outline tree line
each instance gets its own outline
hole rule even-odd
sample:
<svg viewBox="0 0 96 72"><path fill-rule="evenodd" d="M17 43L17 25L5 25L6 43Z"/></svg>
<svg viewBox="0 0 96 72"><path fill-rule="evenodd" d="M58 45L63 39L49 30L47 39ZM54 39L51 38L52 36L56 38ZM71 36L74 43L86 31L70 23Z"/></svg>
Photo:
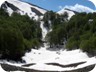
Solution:
<svg viewBox="0 0 96 72"><path fill-rule="evenodd" d="M53 30L46 35L46 40L52 49L52 47L57 47L59 48L60 46L65 44L66 41L66 48L67 50L80 49L91 54L96 55L96 13L77 13L73 16L72 16L70 20L68 20L68 14L66 11L64 14L60 15L52 11L49 11L45 13L43 18L44 24L44 25L48 30L51 29ZM17 60L15 61L21 60L21 58L25 53L27 51L31 50L31 48L35 48L36 49L40 48L43 42L42 41L42 31L40 27L40 22L38 21L36 21L31 18L29 18L27 14L25 15L21 15L14 12L10 17L7 12L5 10L1 9L0 10L0 58L2 59L6 59Z"/></svg>
<svg viewBox="0 0 96 72"><path fill-rule="evenodd" d="M63 13L65 14L59 15L57 13L50 11L46 13L45 13L44 17L45 27L46 25L49 29L48 22L51 21L51 25L52 31L47 34L46 39L48 42L51 48L52 47L57 46L59 48L60 45L64 45L64 42L66 42L66 48L67 50L80 49L93 55L96 55L96 13L84 13L86 12L81 13L77 13L73 16L72 17L69 21L68 18L68 14L67 12Z"/></svg>
<svg viewBox="0 0 96 72"><path fill-rule="evenodd" d="M14 12L10 17L7 12L5 10L1 9L0 10L0 58L3 59L19 60L21 60L21 58L24 54L25 52L30 50L32 48L39 48L40 44L41 46L42 40L41 42L42 34L39 22L32 19L27 16L29 15L22 15L21 17L21 15Z"/></svg>

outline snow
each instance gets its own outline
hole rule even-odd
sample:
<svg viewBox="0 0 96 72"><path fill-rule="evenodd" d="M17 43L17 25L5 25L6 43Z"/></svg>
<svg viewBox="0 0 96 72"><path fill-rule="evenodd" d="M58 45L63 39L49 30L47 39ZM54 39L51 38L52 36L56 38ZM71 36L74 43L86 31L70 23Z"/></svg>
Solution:
<svg viewBox="0 0 96 72"><path fill-rule="evenodd" d="M48 32L48 30L43 26L44 22L42 20L40 26L42 30L42 37L43 35L42 40L44 40L46 35Z"/></svg>
<svg viewBox="0 0 96 72"><path fill-rule="evenodd" d="M30 63L36 63L36 65L30 66L30 68L40 70L46 70L50 71L48 70L55 71L59 71L57 70L62 71L77 69L81 68L94 64L96 64L96 58L94 57L90 58L85 54L87 53L83 53L81 50L77 49L79 50L68 51L64 50L63 52L61 49L60 54L56 54L58 53L55 51L49 51L45 49L45 50L40 49L40 50L31 49L33 50L29 53L26 53L24 57L23 56L23 60L27 61L25 62L29 64ZM80 63L78 62L86 62L86 63L79 65L75 68L74 67L68 68L69 67L65 68L63 68L56 66L48 65L45 63L57 63L63 65L67 65L76 63Z"/></svg>
<svg viewBox="0 0 96 72"><path fill-rule="evenodd" d="M47 44L45 43L44 42L44 47L42 47L38 50L34 49L31 50L31 52L27 52L25 55L25 56L22 57L23 61L24 59L26 63L18 63L20 62L16 63L11 61L9 62L5 60L6 61L1 61L0 63L2 63L2 62L6 64L12 65L24 68L31 69L39 70L44 71L69 71L78 69L83 68L87 66L93 65L96 64L96 57L88 57L86 53L81 51L80 49L70 51L64 50L60 49L62 50L56 51L50 51L45 48L47 48ZM68 65L77 63L81 63L79 62L86 62L78 65L79 66L73 67L61 67L57 65L58 66L54 65L49 65L46 63L56 63L62 65ZM41 22L41 27L43 36L43 40L44 39L47 33L46 29L44 29L42 20ZM28 67L24 67L21 65L30 64L32 63L35 63L35 65L31 65ZM96 72L96 65L95 68L91 71L89 72ZM25 72L23 71L9 71L12 72ZM0 70L3 70L0 72L5 72L1 67Z"/></svg>
<svg viewBox="0 0 96 72"><path fill-rule="evenodd" d="M42 47L38 50L34 49L31 50L31 52L24 54L26 55L21 58L24 60L25 60L26 64L35 63L35 65L30 66L27 68L34 69L44 71L68 71L78 69L91 65L96 64L96 58L94 57L89 58L86 53L81 51L80 49L69 51L65 50L51 51L47 50L47 46L48 47L46 43L44 43L44 47ZM56 63L62 65L68 65L76 63L80 63L81 62L86 62L82 64L81 64L76 67L67 67L63 68L59 66L49 65L45 64L48 63ZM41 21L41 25L40 26L42 30L42 32L43 38L41 39L46 40L44 39L45 37L48 32L44 27L43 25L44 23L45 22Z"/></svg>
<svg viewBox="0 0 96 72"><path fill-rule="evenodd" d="M91 65L96 64L96 58L94 57L88 57L86 53L81 51L80 49L69 51L65 50L51 51L47 50L48 46L47 47L47 43L44 43L44 47L42 47L38 50L34 49L31 50L31 52L27 52L25 55L25 56L22 57L23 61L24 59L26 63L21 63L17 62L19 63L14 62L10 61L12 62L9 62L5 60L6 61L1 61L0 63L3 63L16 66L25 68L25 67L24 67L21 65L35 63L35 65L30 65L32 66L26 67L26 68L40 70L45 71L43 70L52 71L68 71L78 69ZM19 12L22 16L23 15L27 13L30 17L35 17L35 19L38 19L38 17L35 13L31 11L31 7L32 7L38 10L44 14L46 11L35 6L31 6L30 4L25 3L18 0L8 0L8 2L13 4L21 10L17 12ZM86 62L82 64L81 64L76 67L65 67L63 68L59 66L49 65L45 64L47 63L56 63L62 65L68 65L76 63L80 63L81 62ZM42 40L45 41L45 38L48 32L48 30L43 26L44 22L42 20L40 26L42 30L42 36L43 34ZM63 9L57 13L62 14L65 12L67 12L69 17L67 18L70 19L74 14L74 12L67 10ZM13 12L11 8L7 8L7 10L10 14L10 16L12 12ZM0 64L0 72L7 72L3 70ZM95 68L91 71L89 72L96 72L96 65ZM20 71L9 71L12 72L22 72ZM31 16L30 14L31 12ZM52 31L51 29L50 31Z"/></svg>
<svg viewBox="0 0 96 72"><path fill-rule="evenodd" d="M1 64L0 66L0 72L6 72L6 71L2 69Z"/></svg>
<svg viewBox="0 0 96 72"><path fill-rule="evenodd" d="M65 10L65 8L78 12L84 12L88 13L92 12L90 13L96 12L96 10L94 10L86 6L82 5L81 5L77 3L78 4L76 4L73 6L66 5L64 8Z"/></svg>
<svg viewBox="0 0 96 72"><path fill-rule="evenodd" d="M45 10L35 6L33 6L25 2L23 2L19 0L8 0L8 2L12 4L18 8L19 8L18 13L22 14L20 15L25 15L27 13L29 17L33 18L31 17L33 17L37 20L38 19L38 15L35 14L37 13L32 12L31 7L36 9L42 13L43 14L47 11Z"/></svg>
<svg viewBox="0 0 96 72"><path fill-rule="evenodd" d="M83 59L88 58L88 56L84 53L78 51L80 50L68 51L64 51L60 52L60 56L56 51L49 51L45 49L45 50L40 49L40 50L31 49L33 50L29 53L26 53L24 58L23 56L23 58L26 62L27 63L33 63L31 62L36 63L43 63L56 62L60 64L60 63L63 64L69 64L73 62L78 62L79 59L79 61ZM65 55L66 55L66 56L65 57ZM59 58L59 59L58 60L58 58ZM77 59L78 59L78 60L77 61ZM28 60L28 61L27 62L27 60Z"/></svg>
<svg viewBox="0 0 96 72"><path fill-rule="evenodd" d="M57 12L57 13L62 15L63 14L66 12L68 13L68 21L74 14L75 16L75 13L71 11L63 9Z"/></svg>
<svg viewBox="0 0 96 72"><path fill-rule="evenodd" d="M1 7L2 3L6 1L7 0L0 0L0 5Z"/></svg>
<svg viewBox="0 0 96 72"><path fill-rule="evenodd" d="M32 51L28 53L28 51L25 55L25 56L22 57L23 61L24 59L26 63L18 63L20 62L16 63L11 61L9 62L5 60L6 61L1 61L0 63L4 62L3 63L16 66L29 69L34 69L44 71L67 71L74 70L86 67L87 66L93 65L96 64L96 57L88 57L86 53L81 51L80 49L70 51L64 50L54 51L50 51L45 48L47 48L47 44L45 43L44 42L44 47L42 47L38 50L34 49L30 50ZM56 63L62 65L68 65L76 63L80 63L81 62L86 62L82 64L77 65L79 66L73 67L61 67L57 65L58 66L54 65L49 65L46 63ZM43 22L41 22L41 25L43 37L45 37L47 33L46 29L44 30L43 26ZM24 67L21 65L30 64L32 63L35 63L35 65L31 65L28 67ZM91 71L89 72L95 72L96 70L96 65L95 68ZM0 68L0 70L3 70L3 71L0 72L5 72L2 68ZM22 71L18 71L16 72L20 72ZM13 72L15 71L10 71Z"/></svg>
<svg viewBox="0 0 96 72"><path fill-rule="evenodd" d="M10 17L13 12L13 10L11 8L7 7L7 11L9 14Z"/></svg>

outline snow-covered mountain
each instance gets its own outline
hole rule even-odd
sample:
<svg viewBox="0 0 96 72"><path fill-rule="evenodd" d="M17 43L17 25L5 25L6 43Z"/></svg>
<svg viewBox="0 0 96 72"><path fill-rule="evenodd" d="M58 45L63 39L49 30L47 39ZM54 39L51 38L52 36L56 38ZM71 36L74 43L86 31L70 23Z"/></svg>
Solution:
<svg viewBox="0 0 96 72"><path fill-rule="evenodd" d="M76 4L73 6L66 5L63 9L67 8L68 9L78 12L84 12L88 13L92 12L90 13L96 12L96 11L86 6L78 4Z"/></svg>
<svg viewBox="0 0 96 72"><path fill-rule="evenodd" d="M35 5L25 2L18 0L8 0L4 2L1 6L1 8L5 9L9 14L10 15L14 12L20 13L21 15L25 15L26 14L30 17L36 19L38 19L38 17L44 14L47 10L44 9Z"/></svg>
<svg viewBox="0 0 96 72"><path fill-rule="evenodd" d="M74 13L78 13L69 9L64 8L66 9L62 9L56 13L60 14L64 14L66 12L68 15L68 20L74 15L76 14Z"/></svg>
<svg viewBox="0 0 96 72"><path fill-rule="evenodd" d="M91 13L96 12L96 11L88 7L81 5L77 4L73 6L67 6L63 7L60 11L56 12L59 14L64 14L66 11L68 14L68 19L69 19L74 15L77 13L84 12L88 13L91 12Z"/></svg>
<svg viewBox="0 0 96 72"><path fill-rule="evenodd" d="M10 15L14 12L21 13L19 14L23 15L27 14L28 16L37 20L39 16L43 15L46 11L47 13L47 10L37 6L36 5L25 2L24 2L20 0L6 0L1 6L1 8L5 9L9 14ZM76 11L66 8L65 8L61 10L56 13L63 14L65 12L69 13L68 14L68 19L70 19L74 14L75 16Z"/></svg>
<svg viewBox="0 0 96 72"><path fill-rule="evenodd" d="M66 71L71 72L75 72L76 70L80 70L77 72L86 72L91 70L86 70L90 68L87 66L93 66L92 69L95 65L95 68L90 72L95 72L96 70L96 57L88 57L87 54L78 49L76 50L69 51L65 50L51 51L47 50L47 45L45 42L44 47L42 47L38 50L34 49L31 50L31 52L27 52L22 58L26 63L22 64L24 63L11 63L4 61L3 64L6 63L4 64L13 65L11 66L12 70L13 68L12 66L18 67L17 68L18 71L20 69L18 68L23 68L23 70L29 69L30 70L39 70L36 72L45 72L43 71L48 72L48 71L55 72L62 72ZM29 17L33 18L34 16L34 19L38 19L38 17L44 14L47 10L46 10L35 5L20 1L21 0L8 0L6 1L0 6L4 9L11 15L13 12L17 12L21 14L21 15L25 15L26 13ZM57 12L58 14L62 14L66 12L68 13L68 19L69 19L78 12L74 11L76 10L72 10L69 8L67 9L63 9ZM43 24L45 23L41 21L40 28L41 26L43 38L43 40L48 32L44 27ZM7 72L3 70L1 64L0 66L0 72ZM6 65L8 69L10 67ZM24 71L27 72L29 71ZM84 70L85 68L85 71Z"/></svg>

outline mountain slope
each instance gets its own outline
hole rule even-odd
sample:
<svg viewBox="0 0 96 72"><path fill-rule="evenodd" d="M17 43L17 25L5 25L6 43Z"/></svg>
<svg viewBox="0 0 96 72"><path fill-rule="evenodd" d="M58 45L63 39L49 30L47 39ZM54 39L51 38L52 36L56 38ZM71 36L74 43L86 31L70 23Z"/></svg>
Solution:
<svg viewBox="0 0 96 72"><path fill-rule="evenodd" d="M9 14L10 15L14 12L20 13L21 15L25 15L26 14L30 17L36 19L38 19L38 17L44 14L47 10L44 9L32 4L24 2L17 0L8 0L4 2L1 6L1 8L5 9Z"/></svg>
<svg viewBox="0 0 96 72"><path fill-rule="evenodd" d="M83 12L90 13L96 12L96 11L86 6L81 5L77 4L73 6L66 6L64 7L59 11L56 13L62 14L66 12L67 12L69 17L67 18L70 19L74 14Z"/></svg>
<svg viewBox="0 0 96 72"><path fill-rule="evenodd" d="M88 13L92 12L90 13L96 12L96 11L86 6L78 4L73 5L75 6L66 5L63 9L67 8L68 9L78 12L84 12Z"/></svg>
<svg viewBox="0 0 96 72"><path fill-rule="evenodd" d="M68 20L74 15L75 15L76 12L69 9L63 9L57 12L59 14L64 14L66 11L68 14Z"/></svg>

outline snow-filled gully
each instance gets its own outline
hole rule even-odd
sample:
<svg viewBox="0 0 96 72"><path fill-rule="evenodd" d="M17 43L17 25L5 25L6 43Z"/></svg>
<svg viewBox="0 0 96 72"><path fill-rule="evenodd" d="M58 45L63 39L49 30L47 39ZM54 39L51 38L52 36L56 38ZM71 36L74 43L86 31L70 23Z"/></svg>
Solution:
<svg viewBox="0 0 96 72"><path fill-rule="evenodd" d="M25 64L19 63L13 63L5 61L5 63L10 65L19 67L24 68L36 70L39 70L35 72L41 71L45 72L48 71L53 72L51 71L56 72L58 72L56 71L61 72L68 71L68 72L76 70L83 69L84 71L84 68L88 70L88 69L92 71L89 72L96 72L96 57L93 57L89 58L86 53L85 53L80 50L79 49L70 51L64 50L54 51L50 51L45 48L47 48L47 44L45 43L44 42L44 47L42 47L38 50L32 49L31 52L24 54L26 55L22 57L23 61L24 59L26 63ZM40 26L42 30L42 34L43 36L42 40L44 41L46 39L44 39L48 31L47 31L45 27L44 29L43 23L42 21ZM5 72L2 68L0 65L0 72ZM93 65L93 70L89 69L90 65L92 67Z"/></svg>
<svg viewBox="0 0 96 72"><path fill-rule="evenodd" d="M65 50L55 51L50 51L45 48L47 48L47 44L45 43L44 42L44 47L42 47L38 50L32 49L30 53L26 53L24 57L22 59L26 61L27 64L33 63L34 65L31 66L30 64L29 68L43 71L67 71L74 70L86 67L87 66L93 65L96 64L96 58L94 57L89 58L86 53L85 53L78 49L77 50L69 51ZM42 40L46 40L44 39L46 35L48 32L44 26L43 27L43 23L42 21L40 26L42 30L42 34L43 36Z"/></svg>

